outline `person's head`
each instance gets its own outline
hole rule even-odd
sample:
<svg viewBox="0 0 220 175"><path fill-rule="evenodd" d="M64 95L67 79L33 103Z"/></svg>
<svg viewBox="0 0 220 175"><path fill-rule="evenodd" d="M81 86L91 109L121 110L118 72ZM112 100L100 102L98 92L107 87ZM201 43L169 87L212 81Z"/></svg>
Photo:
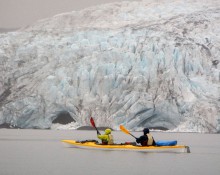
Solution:
<svg viewBox="0 0 220 175"><path fill-rule="evenodd" d="M105 130L105 133L106 135L111 134L111 128L110 130L109 128Z"/></svg>
<svg viewBox="0 0 220 175"><path fill-rule="evenodd" d="M143 130L144 134L145 135L149 133L150 132L148 128L144 128Z"/></svg>

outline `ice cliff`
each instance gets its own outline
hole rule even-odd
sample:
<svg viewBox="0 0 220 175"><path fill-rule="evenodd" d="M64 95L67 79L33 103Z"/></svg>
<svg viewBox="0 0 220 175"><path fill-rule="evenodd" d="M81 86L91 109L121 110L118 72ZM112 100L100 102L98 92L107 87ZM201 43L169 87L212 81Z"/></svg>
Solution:
<svg viewBox="0 0 220 175"><path fill-rule="evenodd" d="M159 129L168 129L172 131L213 132L220 132L220 0L214 0L161 0L155 1L149 0L129 1L112 3L93 7L80 11L76 11L57 15L51 18L39 21L32 25L15 32L0 35L0 125L7 124L11 126L23 128L50 128L53 121L68 117L73 120L68 119L75 127L89 125L89 117L93 115L97 126L109 126L115 129L121 124L131 130L139 130L144 127Z"/></svg>

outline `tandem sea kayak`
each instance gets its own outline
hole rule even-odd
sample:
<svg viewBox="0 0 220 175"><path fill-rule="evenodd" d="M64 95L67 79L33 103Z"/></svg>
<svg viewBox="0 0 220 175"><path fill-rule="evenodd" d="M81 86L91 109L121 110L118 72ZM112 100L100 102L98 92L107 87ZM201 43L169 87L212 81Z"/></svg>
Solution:
<svg viewBox="0 0 220 175"><path fill-rule="evenodd" d="M67 140L63 140L61 141L71 146L76 148L93 149L104 150L123 151L130 151L149 152L166 152L185 153L190 153L190 150L188 146L182 145L167 146L145 146L133 145L128 143L116 144L110 145L106 145L98 144L98 142L96 141L83 141ZM163 144L167 141L160 141L160 145L162 142ZM171 142L169 141L168 141L169 143Z"/></svg>

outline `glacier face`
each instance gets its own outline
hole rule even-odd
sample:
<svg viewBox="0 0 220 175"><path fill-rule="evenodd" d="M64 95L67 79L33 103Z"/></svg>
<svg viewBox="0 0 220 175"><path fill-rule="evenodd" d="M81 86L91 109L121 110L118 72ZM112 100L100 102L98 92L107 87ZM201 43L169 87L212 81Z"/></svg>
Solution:
<svg viewBox="0 0 220 175"><path fill-rule="evenodd" d="M160 0L156 2L152 0L144 0L142 1L129 1L118 3L114 3L93 7L80 11L75 11L63 14L57 15L52 18L39 21L33 25L15 32L0 35L0 125L5 123L22 128L50 128L54 119L62 112L68 112L76 123L72 122L74 126L89 125L89 117L93 115L97 126L107 126L117 129L120 124L131 130L139 130L145 127L157 129L167 129L180 132L184 131L203 132L220 132L220 6L219 0L188 1Z"/></svg>

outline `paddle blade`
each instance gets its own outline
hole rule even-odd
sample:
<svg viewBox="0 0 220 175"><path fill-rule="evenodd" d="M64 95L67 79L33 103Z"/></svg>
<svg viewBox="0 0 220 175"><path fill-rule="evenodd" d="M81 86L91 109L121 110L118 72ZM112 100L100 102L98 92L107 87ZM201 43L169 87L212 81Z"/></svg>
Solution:
<svg viewBox="0 0 220 175"><path fill-rule="evenodd" d="M95 124L94 120L91 116L90 121L91 125L96 129L98 135L99 134L100 136L100 133L96 127Z"/></svg>
<svg viewBox="0 0 220 175"><path fill-rule="evenodd" d="M96 128L95 123L92 117L91 116L90 121L91 125Z"/></svg>
<svg viewBox="0 0 220 175"><path fill-rule="evenodd" d="M122 125L120 125L121 132L122 131L125 133L130 135L136 139L138 139L133 135Z"/></svg>
<svg viewBox="0 0 220 175"><path fill-rule="evenodd" d="M120 127L121 131L122 131L127 134L131 134L130 133L123 125L120 125Z"/></svg>

